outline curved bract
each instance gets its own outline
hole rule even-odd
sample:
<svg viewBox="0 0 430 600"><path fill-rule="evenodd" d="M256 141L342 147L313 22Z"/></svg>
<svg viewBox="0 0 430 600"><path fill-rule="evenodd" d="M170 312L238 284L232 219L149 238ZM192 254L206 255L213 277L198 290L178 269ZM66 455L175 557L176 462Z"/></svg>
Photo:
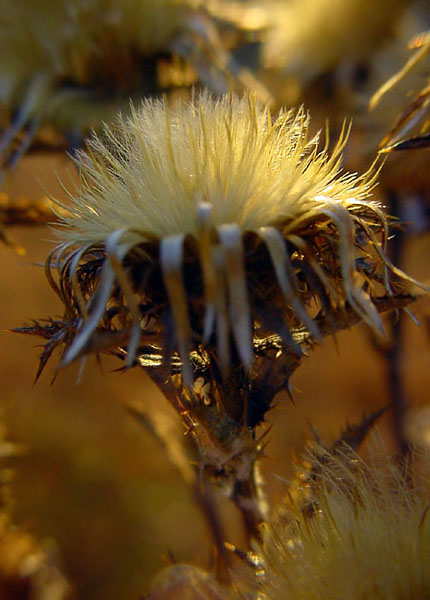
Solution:
<svg viewBox="0 0 430 600"><path fill-rule="evenodd" d="M386 268L399 272L390 264L376 236L381 231L383 245L387 230L386 219L378 203L368 198L375 181L371 172L361 176L340 173L340 160L345 137L340 139L331 154L319 145L319 136L308 137L309 117L302 109L280 114L276 119L249 94L241 99L231 95L215 100L205 93L192 102L171 111L163 101L147 101L127 119L120 119L100 137L94 136L77 159L82 181L60 219L59 235L64 241L48 258L47 270L51 283L66 304L68 319L74 319L76 335L69 340L64 362L69 362L87 351L99 326L127 331L129 359L131 363L148 325L159 344L167 344L167 357L175 347L180 354L186 379L190 381L188 353L205 346L214 349L222 371L227 372L233 356L248 368L253 362L253 337L276 333L293 345L290 331L301 324L317 340L319 332L313 317L318 310L330 318L331 312L347 305L379 332L382 326L371 297L374 289L392 294ZM60 286L55 282L54 271L59 268Z"/></svg>
<svg viewBox="0 0 430 600"><path fill-rule="evenodd" d="M419 142L420 138L428 133L427 128L429 96L428 75L430 71L430 56L424 35L417 37L423 26L423 18L415 3L399 20L394 38L373 56L369 76L360 98L356 98L353 104L357 137L360 141L355 146L354 151L348 152L347 161L351 168L358 168L368 163L379 149L385 152L402 149L402 144L410 138ZM404 198L416 194L426 197L428 188L428 158L425 150L419 152L420 144L411 143L410 147L419 150L411 153L391 152L381 172L380 183L386 194L396 193ZM414 51L410 46L415 38L418 48Z"/></svg>

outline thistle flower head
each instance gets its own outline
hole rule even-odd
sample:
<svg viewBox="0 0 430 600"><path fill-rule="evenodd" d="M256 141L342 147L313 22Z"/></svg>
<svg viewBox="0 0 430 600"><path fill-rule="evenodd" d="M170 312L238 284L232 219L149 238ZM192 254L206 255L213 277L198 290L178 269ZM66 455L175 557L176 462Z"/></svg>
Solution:
<svg viewBox="0 0 430 600"><path fill-rule="evenodd" d="M61 134L68 136L76 143L94 127L100 127L103 119L111 120L119 109L127 110L130 96L138 98L157 91L157 57L161 54L179 54L188 60L199 45L204 56L198 55L200 79L210 70L205 39L216 37L207 19L200 19L201 0L59 0L53 3L45 0L4 0L0 6L0 100L11 116L11 123L0 139L0 153L4 158L5 166L13 166L27 149L41 126L48 124ZM173 46L181 37L185 37L174 51ZM212 72L212 80L207 76L207 85L217 77Z"/></svg>
<svg viewBox="0 0 430 600"><path fill-rule="evenodd" d="M26 84L36 75L68 80L84 84L94 77L94 71L101 62L109 65L109 59L119 60L118 73L134 51L143 54L155 53L166 48L167 44L184 25L191 12L200 4L200 0L124 0L93 0L89 2L84 0L60 0L54 3L44 0L5 0L0 7L0 45L3 57L0 67L2 82L2 98L10 98L21 92L19 88Z"/></svg>
<svg viewBox="0 0 430 600"><path fill-rule="evenodd" d="M430 551L430 530L428 492L423 484L415 481L408 465L407 474L392 464L389 469L366 465L349 450L345 449L345 455L329 456L326 452L321 464L321 472L315 484L316 509L311 513L302 510L298 507L292 508L287 519L273 522L266 528L263 555L266 572L263 596L269 600L283 598L298 600L313 598L337 600L350 599L387 600L428 598L430 591L430 577L428 566Z"/></svg>
<svg viewBox="0 0 430 600"><path fill-rule="evenodd" d="M215 101L205 93L189 104L170 110L165 102L148 100L127 119L120 118L113 128L106 128L103 137L92 136L87 150L77 156L82 181L58 230L63 242L51 255L47 264L50 281L65 303L69 319L74 319L76 337L69 339L65 363L85 352L99 326L129 332L129 361L134 358L148 322L160 333L168 350L177 349L186 371L190 351L213 346L224 371L235 356L247 368L253 361L253 336L278 333L293 347L292 328L304 326L314 338L320 333L312 317L318 309L330 318L331 311L348 306L375 329L382 328L371 295L376 284L390 292L386 268L389 263L375 234L386 235L386 219L377 202L368 199L374 183L373 175L340 174L341 153L346 138L342 135L331 155L319 146L319 136L309 137L309 117L303 110L282 113L275 119L248 94L242 100L230 95ZM60 286L54 281L55 266L59 268ZM383 267L381 272L376 265L375 252Z"/></svg>

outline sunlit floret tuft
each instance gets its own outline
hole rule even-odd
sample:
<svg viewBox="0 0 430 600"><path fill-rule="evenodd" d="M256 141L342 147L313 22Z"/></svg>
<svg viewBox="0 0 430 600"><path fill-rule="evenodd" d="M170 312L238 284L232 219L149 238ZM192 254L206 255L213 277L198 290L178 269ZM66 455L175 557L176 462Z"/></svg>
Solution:
<svg viewBox="0 0 430 600"><path fill-rule="evenodd" d="M265 543L262 556L265 567L264 598L271 600L282 598L301 600L312 598L323 600L363 599L370 600L395 600L428 598L430 593L430 574L428 567L430 552L430 529L428 489L423 478L415 478L411 463L403 469L392 464L385 467L366 464L345 445L344 453L335 457L321 451L319 476L314 480L313 511L305 510L297 505L284 513L284 518L268 525L264 533Z"/></svg>

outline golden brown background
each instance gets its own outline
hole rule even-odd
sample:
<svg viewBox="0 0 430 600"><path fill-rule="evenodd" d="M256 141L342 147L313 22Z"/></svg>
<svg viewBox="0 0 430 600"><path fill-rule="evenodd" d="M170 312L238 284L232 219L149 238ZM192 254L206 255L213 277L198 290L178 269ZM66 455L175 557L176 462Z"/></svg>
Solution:
<svg viewBox="0 0 430 600"><path fill-rule="evenodd" d="M144 591L155 572L172 559L207 566L213 558L205 524L183 483L156 442L122 407L122 403L165 403L145 373L136 368L124 373L112 372L122 364L104 357L100 367L91 356L84 370L81 383L77 384L77 364L58 374L54 383L55 359L49 364L37 384L33 386L38 360L38 339L11 333L7 330L37 318L57 315L61 308L45 279L41 266L54 236L47 228L33 229L16 228L9 234L28 251L23 258L5 246L0 246L1 345L0 352L1 407L10 439L24 445L25 453L16 463L14 482L16 520L48 544L53 544L78 597L90 600L133 598ZM275 424L262 466L268 495L273 501L280 496L291 473L291 453L300 451L306 438L311 436L310 423L326 441L332 440L347 422L351 423L388 402L383 360L372 347L364 326L338 334L338 348L332 339L327 339L307 358L292 379L294 403L282 395L268 419ZM423 299L413 309L422 322L420 328L407 318L402 368L410 410L408 420L430 432L428 411L430 383L430 301ZM22 194L42 196L45 189L57 197L62 195L52 169L65 181L73 171L66 159L38 156L25 159L6 183L6 189L15 196ZM430 238L422 237L408 241L403 268L424 281L429 275L428 262ZM226 539L240 545L242 540L239 517L226 501L218 499L226 524ZM390 448L391 415L389 411L379 421L378 430Z"/></svg>

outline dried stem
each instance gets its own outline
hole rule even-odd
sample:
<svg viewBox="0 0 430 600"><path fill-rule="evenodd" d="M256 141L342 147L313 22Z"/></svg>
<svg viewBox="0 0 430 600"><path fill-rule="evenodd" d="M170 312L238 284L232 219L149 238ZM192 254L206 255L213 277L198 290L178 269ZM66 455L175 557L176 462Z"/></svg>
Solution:
<svg viewBox="0 0 430 600"><path fill-rule="evenodd" d="M261 446L249 428L241 426L226 412L217 408L216 404L208 405L190 396L187 390L174 383L175 377L167 377L161 373L159 369L151 369L149 374L171 404L180 415L186 428L187 438L192 441L199 465L199 476L193 488L196 498L204 513L211 530L222 561L227 561L223 544L225 540L211 504L205 483L210 482L220 488L223 494L232 500L242 514L248 540L259 537L258 528L264 519L264 511L262 507L260 487L256 473L256 462L261 456Z"/></svg>

